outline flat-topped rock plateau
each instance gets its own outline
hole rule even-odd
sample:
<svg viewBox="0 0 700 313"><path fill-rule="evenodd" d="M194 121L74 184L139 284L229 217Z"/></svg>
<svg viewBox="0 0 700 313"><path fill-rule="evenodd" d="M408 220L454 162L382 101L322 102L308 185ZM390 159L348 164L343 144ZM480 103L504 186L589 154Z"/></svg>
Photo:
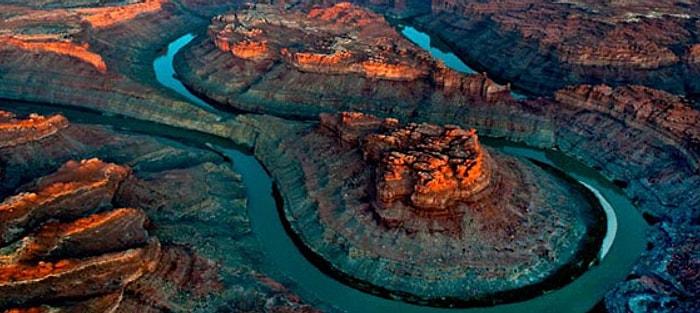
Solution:
<svg viewBox="0 0 700 313"><path fill-rule="evenodd" d="M582 186L552 169L525 160L503 155L480 145L475 130L466 130L453 125L411 124L401 125L396 119L383 119L359 113L342 113L334 115L322 115L320 124L282 139L288 160L274 172L284 172L283 185L285 216L293 232L322 265L327 266L352 285L381 295L429 305L489 305L531 297L560 286L579 274L595 259L604 235L605 216L595 197Z"/></svg>
<svg viewBox="0 0 700 313"><path fill-rule="evenodd" d="M461 103L492 105L502 99L510 99L508 86L498 85L483 75L465 75L450 69L402 36L380 15L350 3L340 3L328 8L319 8L308 11L286 10L278 6L257 5L212 18L206 37L197 40L198 44L188 47L176 60L175 66L183 81L188 87L228 108L249 112L259 112L288 117L315 119L319 113L345 110L366 112L412 119L451 106L459 107Z"/></svg>
<svg viewBox="0 0 700 313"><path fill-rule="evenodd" d="M692 95L700 93L698 58L700 3L696 1L566 1L517 0L496 1L440 0L432 2L432 12L416 19L421 26L442 39L473 66L534 94L549 95L556 90L569 85L604 83L610 85L641 84L675 93Z"/></svg>
<svg viewBox="0 0 700 313"><path fill-rule="evenodd" d="M245 197L239 176L215 153L142 136L120 134L101 126L74 125L61 115L43 117L35 114L22 118L8 112L0 111L0 248L0 311L7 312L211 312L211 308L227 308L244 300L251 309L270 303L278 310L314 310L273 280L256 271L258 261L249 256L259 253L251 238ZM244 295L230 290L244 290Z"/></svg>

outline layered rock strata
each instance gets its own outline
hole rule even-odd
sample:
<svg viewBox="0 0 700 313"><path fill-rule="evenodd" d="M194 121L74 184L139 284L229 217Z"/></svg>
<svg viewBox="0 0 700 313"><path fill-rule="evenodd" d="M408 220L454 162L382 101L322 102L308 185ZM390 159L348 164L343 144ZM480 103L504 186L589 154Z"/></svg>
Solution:
<svg viewBox="0 0 700 313"><path fill-rule="evenodd" d="M536 94L546 95L568 85L605 83L611 85L641 84L680 94L695 94L700 92L696 83L699 73L693 57L694 46L698 44L697 12L700 6L696 1L685 2L665 1L644 2L618 1L593 2L589 1L497 1L441 0L433 2L433 12L417 19L421 25L453 47L455 52L477 68L485 70L497 77Z"/></svg>
<svg viewBox="0 0 700 313"><path fill-rule="evenodd" d="M92 159L81 162L69 162L55 173L40 179L23 193L5 199L0 206L0 219L3 226L0 287L3 297L0 301L0 307L22 306L39 302L51 303L74 298L85 298L116 292L154 269L160 257L160 242L155 238L150 238L143 227L146 219L143 211L132 209L120 209L99 213L95 212L109 206L119 184L129 173L128 169Z"/></svg>
<svg viewBox="0 0 700 313"><path fill-rule="evenodd" d="M448 68L396 32L382 16L348 3L340 3L328 8L313 9L306 13L294 10L285 10L277 6L259 5L212 18L207 38L203 38L176 60L176 68L187 86L226 107L239 110L313 119L321 112L334 112L342 110L355 110L406 118L415 117L430 112L440 112L440 108L475 103L489 106L500 101L511 101L508 86L498 85L483 75L463 75Z"/></svg>
<svg viewBox="0 0 700 313"><path fill-rule="evenodd" d="M579 86L560 90L556 95L557 102L546 103L556 124L556 144L563 152L576 156L621 186L651 222L662 220L695 224L700 216L700 197L690 190L700 187L699 169L700 155L698 136L700 132L699 110L693 108L687 99L658 90L640 86L632 86L612 88L608 86Z"/></svg>
<svg viewBox="0 0 700 313"><path fill-rule="evenodd" d="M544 116L552 122L539 124L533 132L553 132L553 139L549 146L577 159L597 170L623 188L624 193L634 201L649 223L657 227L662 223L668 230L679 234L692 232L700 215L700 201L696 192L700 187L697 148L692 135L700 129L697 119L675 118L697 114L697 110L688 99L646 87L636 86L610 88L606 86L582 86L561 90L558 96L564 103L546 99L526 101L529 106L539 108L535 116ZM304 184L304 178L287 176L289 169L301 167L288 161L297 158L290 150L285 137L279 134L305 133L305 126L270 117L241 116L238 120L258 133L255 152L276 181L285 203L304 201L307 193L287 186ZM694 307L693 296L698 290L688 289L679 293L675 287L640 289L634 288L609 292L604 305L612 312L624 311L645 299L646 306L673 313L673 307ZM488 118L493 114L500 114L498 108L470 118L464 125L496 128L510 133L514 128L489 122ZM649 254L652 248L661 255L677 244L652 234L647 238ZM677 249L676 267L693 269L694 251ZM647 277L655 278L654 285L661 286L656 278L669 276L666 266L648 267ZM510 137L536 146L534 137ZM635 283L633 275L619 287ZM637 106L644 108L640 112L647 110L648 114L636 114ZM326 151L326 146L315 146L312 150ZM335 166L333 172L346 166ZM328 176L324 171L318 177Z"/></svg>
<svg viewBox="0 0 700 313"><path fill-rule="evenodd" d="M270 125L277 125L277 129L288 129L279 125L284 122L273 118L247 115L225 122L218 122L215 115L199 110L146 85L155 85L154 79L148 77L155 52L179 34L204 24L185 11L207 12L205 16L220 14L214 6L224 7L229 4L222 1L182 0L187 10L180 10L171 5L164 5L162 11L140 15L128 23L118 23L106 29L83 32L72 26L66 32L89 42L91 51L100 54L110 70L127 75L127 79L106 78L92 67L76 58L52 53L33 53L7 46L1 50L0 73L3 77L0 92L2 97L72 105L198 130L228 138L248 146L257 145L256 154L269 168L278 163L276 155L287 155L278 151L273 153L279 134L271 133ZM699 208L695 190L699 189L697 158L680 150L663 133L657 132L643 119L633 123L576 105L563 105L547 100L538 100L520 104L514 108L501 102L480 108L449 105L427 112L420 110L419 119L437 122L457 123L469 127L478 127L481 134L503 136L537 146L555 147L597 169L621 186L626 186L625 191L635 201L650 222L662 221L669 229L673 230L696 224ZM12 194L15 187L41 175L46 175L70 158L63 150L41 141L27 151L14 151L3 148L2 195ZM493 37L494 29L486 24L478 27L479 32L460 33L461 44L455 37L442 37L454 47L464 47L456 52L467 59L475 43L483 42L469 36L484 38L488 49L477 57L495 60L485 69L495 77L505 77L498 71L521 63L538 64L537 54L508 54L515 57L498 57L505 49L492 49L494 45L508 48L521 37ZM675 289L657 288L644 293L619 293L615 301L608 299L608 308L625 310L639 299L646 299L650 305L661 310L666 302L675 307L694 304L685 292L670 302L656 296ZM28 6L44 10L49 7L85 6L96 1L5 1L19 6L2 6L1 14L19 15ZM529 67L537 80L530 85L535 89L556 85L572 76L558 77L556 67L551 65L545 68ZM465 28L464 21L449 14L441 14L430 19L441 25L431 28L445 34L453 33ZM72 140L67 134L80 137L70 127L53 137L71 149L86 148L89 144ZM683 56L680 62L689 62L688 73L700 73L700 66L693 62L696 50L693 45L685 55L672 47L674 54ZM583 6L600 5L630 7L632 2L576 2ZM33 26L21 30L47 29L47 25L56 26L53 20L35 19ZM668 2L653 1L661 19L668 18ZM672 242L649 236L650 247L672 247ZM51 155L63 155L57 159L40 160L40 151L50 151ZM658 277L666 275L666 269L657 266L649 276ZM678 258L679 266L690 267L692 258ZM649 10L650 2L635 2L636 9ZM688 79L683 81L697 91L699 79ZM93 137L102 133L91 128L83 128ZM652 105L652 117L662 111ZM693 108L681 98L680 107ZM678 250L678 254L689 256L692 252ZM695 29L697 25L689 21L687 29ZM613 10L599 10L599 15ZM692 232L692 228L684 228L684 232ZM658 32L643 32L647 34L663 34ZM23 159L32 161L23 165Z"/></svg>
<svg viewBox="0 0 700 313"><path fill-rule="evenodd" d="M284 164L277 162L271 171L287 173L278 179L285 202L285 215L294 233L320 261L355 286L380 294L429 305L490 304L527 298L559 285L581 272L595 256L590 254L600 243L604 221L601 209L584 188L528 161L501 155L480 146L474 132L454 126L441 127L427 124L400 126L396 120L386 120L358 113L343 113L333 116L323 115L320 125L303 130L282 141L288 159Z"/></svg>

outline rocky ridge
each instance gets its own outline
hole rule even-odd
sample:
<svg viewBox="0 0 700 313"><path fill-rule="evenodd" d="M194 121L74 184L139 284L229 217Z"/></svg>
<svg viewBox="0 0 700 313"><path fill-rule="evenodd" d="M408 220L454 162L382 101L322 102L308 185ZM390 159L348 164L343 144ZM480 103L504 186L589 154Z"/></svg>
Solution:
<svg viewBox="0 0 700 313"><path fill-rule="evenodd" d="M117 134L101 126L73 125L61 116L17 118L12 113L2 112L1 138L0 155L4 201L0 205L0 292L4 295L0 301L0 309L9 312L168 312L177 311L208 312L212 308L237 307L244 295L230 292L241 289L257 294L257 300L248 300L252 304L275 300L280 310L291 308L314 311L291 293L280 291L268 285L275 281L255 272L257 248L250 241L250 228L245 211L245 199L239 177L213 153L166 143L139 136ZM76 161L72 159L95 156L130 165L122 166L92 158ZM229 242L232 235L238 239L234 245Z"/></svg>
<svg viewBox="0 0 700 313"><path fill-rule="evenodd" d="M152 68L152 61L163 46L187 30L202 26L204 21L173 1L148 0L117 5L93 4L85 1L44 4L40 1L0 4L0 57L5 61L0 64L0 75L4 78L0 88L0 98L64 105L69 105L163 123L179 123L172 120L175 114L181 122L188 118L187 129L205 130L217 124L221 135L228 136L224 125L218 123L221 118L215 114L193 106L165 90L155 81ZM236 4L230 2L217 8L229 7ZM207 10L207 5L197 9ZM88 20L96 21L94 27Z"/></svg>

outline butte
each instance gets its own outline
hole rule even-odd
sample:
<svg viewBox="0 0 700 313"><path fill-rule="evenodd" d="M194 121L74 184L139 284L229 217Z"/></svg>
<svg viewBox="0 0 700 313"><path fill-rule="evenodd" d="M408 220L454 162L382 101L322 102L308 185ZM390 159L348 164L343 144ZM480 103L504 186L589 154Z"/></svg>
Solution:
<svg viewBox="0 0 700 313"><path fill-rule="evenodd" d="M322 114L320 124L299 132L297 137L284 143L296 165L290 172L299 171L295 187L285 186L285 217L291 231L305 251L320 265L355 287L387 297L433 306L464 306L487 305L530 298L565 284L585 270L595 258L604 234L605 222L602 209L590 191L556 170L544 165L506 155L482 146L474 129L463 129L455 125L400 124L398 120L357 113Z"/></svg>

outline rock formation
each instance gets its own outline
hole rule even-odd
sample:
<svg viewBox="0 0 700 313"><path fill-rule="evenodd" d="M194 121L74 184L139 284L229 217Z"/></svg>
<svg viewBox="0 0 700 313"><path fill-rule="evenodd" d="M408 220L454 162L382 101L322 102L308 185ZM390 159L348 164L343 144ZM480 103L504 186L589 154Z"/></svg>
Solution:
<svg viewBox="0 0 700 313"><path fill-rule="evenodd" d="M689 226L675 227L667 223L659 223L651 232L649 236L652 246L644 253L632 272L629 280L619 285L606 296L607 309L610 313L655 311L664 312L693 312L700 304L698 297L700 293L700 264L698 256L700 249L700 230L697 225Z"/></svg>
<svg viewBox="0 0 700 313"><path fill-rule="evenodd" d="M272 173L286 173L279 178L282 195L296 195L285 199L285 215L293 231L310 251L354 286L376 293L432 305L457 305L495 303L531 297L564 282L583 269L571 264L588 264L599 244L604 217L599 206L582 187L561 177L550 169L490 151L479 145L475 132L450 125L444 127L426 124L401 125L395 119L383 119L359 113L343 113L336 115L322 115L320 125L303 130L282 140L288 162L275 164Z"/></svg>
<svg viewBox="0 0 700 313"><path fill-rule="evenodd" d="M348 3L340 3L331 7L311 9L308 13L267 5L258 5L212 18L208 31L209 38L202 39L177 61L176 66L186 85L225 106L233 109L315 119L318 113L352 109L407 118L418 115L417 111L425 107L438 111L437 107L459 105L464 100L485 104L511 100L507 86L498 85L483 75L463 75L448 68L396 32L382 16Z"/></svg>
<svg viewBox="0 0 700 313"><path fill-rule="evenodd" d="M122 209L97 213L110 205L119 183L130 173L126 168L92 159L81 162L69 162L55 173L37 180L35 184L16 196L6 198L0 206L0 218L3 231L1 243L8 253L2 254L0 269L0 290L3 295L0 307L22 306L40 301L48 303L75 298L91 297L118 291L156 267L160 253L160 242L154 238L150 239L143 227L146 219L142 210Z"/></svg>
<svg viewBox="0 0 700 313"><path fill-rule="evenodd" d="M604 83L610 85L641 84L676 93L694 94L700 92L696 84L690 83L698 78L697 72L688 72L687 67L693 67L692 47L698 44L698 28L694 21L698 16L699 4L695 1L681 3L672 1L641 2L637 1L608 1L602 2L580 1L495 1L441 0L433 2L433 13L418 18L424 27L456 49L457 54L472 62L474 67L487 70L495 76L536 94L549 94L568 85Z"/></svg>
<svg viewBox="0 0 700 313"><path fill-rule="evenodd" d="M170 113L179 112L181 121L190 119L190 129L202 129L216 123L217 115L191 106L180 98L171 97L166 90L161 89L153 77L152 60L167 43L193 27L204 26L204 21L171 2L158 0L134 1L110 5L93 1L38 1L6 2L0 5L0 63L0 74L3 78L0 87L0 98L46 103L70 105L154 121L165 122L164 118L174 120Z"/></svg>
<svg viewBox="0 0 700 313"><path fill-rule="evenodd" d="M260 301L275 301L280 310L291 308L314 311L290 292L282 293L254 279L263 275L250 273L257 261L246 255L259 253L251 241L244 196L239 176L214 153L163 143L150 138L115 133L101 126L72 125L61 115L45 117L33 114L24 119L0 110L0 175L2 202L0 206L0 295L0 310L7 312L162 312L182 311L209 312L212 307L234 307L242 300L228 290L255 290ZM73 157L96 156L129 165L123 166L93 158L75 162Z"/></svg>
<svg viewBox="0 0 700 313"><path fill-rule="evenodd" d="M28 142L38 140L47 136L51 136L61 129L68 126L68 121L63 117L58 115L47 118L34 114L29 116L29 119L25 120L16 119L14 115L8 112L0 111L0 136L0 148L19 145Z"/></svg>
<svg viewBox="0 0 700 313"><path fill-rule="evenodd" d="M74 11L82 16L82 19L90 24L93 28L100 28L109 27L117 23L123 23L135 18L136 16L161 10L163 4L167 2L167 0L144 0L143 2L130 4L122 6L78 9Z"/></svg>
<svg viewBox="0 0 700 313"><path fill-rule="evenodd" d="M81 22L86 22L94 28L105 28L134 19L137 15L158 11L166 0L146 0L145 2L125 5L75 9L67 10L63 9L41 10L24 10L15 6L8 6L2 5L3 8L9 8L11 12L0 24L0 29L4 30L0 40L0 49L4 46L12 46L35 53L54 53L79 59L103 73L107 73L107 67L101 55L90 50L90 44L79 40L82 35ZM38 20L45 23L52 22L57 23L52 27L37 27L33 24Z"/></svg>
<svg viewBox="0 0 700 313"><path fill-rule="evenodd" d="M577 86L558 91L556 95L558 102L545 104L557 112L551 115L557 126L556 136L557 146L563 151L577 156L626 189L627 193L651 220L670 220L685 223L695 221L700 215L696 208L700 205L700 197L687 191L700 186L700 180L697 176L700 157L698 136L700 132L699 111L691 106L687 99L647 87L633 86L612 88L607 86Z"/></svg>
<svg viewBox="0 0 700 313"><path fill-rule="evenodd" d="M50 52L77 58L88 64L89 64L101 72L106 72L107 68L104 62L100 56L88 50L89 46L88 44L77 44L70 42L56 42L52 41L46 42L36 42L19 40L11 37L7 38L0 38L0 42L5 44L12 45L24 50L33 51L41 51Z"/></svg>
<svg viewBox="0 0 700 313"><path fill-rule="evenodd" d="M670 311L697 308L692 282L696 257L692 239L700 213L697 144L697 123L683 117L696 115L698 106L687 99L647 88L616 86L632 82L679 93L700 91L697 33L697 4L692 1L603 1L503 1L448 1L433 1L435 15L413 20L442 39L471 65L493 77L508 80L532 93L552 93L563 85L584 82L606 82L610 86L584 86L561 89L554 99L515 101L502 97L501 87L484 76L437 75L435 85L458 86L453 93L434 93L435 86L423 89L415 81L407 91L398 89L402 81L370 80L358 73L345 86L327 75L279 71L256 82L264 92L277 77L306 88L273 95L286 100L317 98L306 105L333 101L361 90L369 102L357 110L424 121L474 127L483 135L504 137L537 146L555 148L588 164L619 185L636 204L650 223L677 240L651 233L647 255L653 255L653 261L641 261L636 273L608 294L605 305L612 313L634 308ZM271 117L246 115L219 122L217 114L198 109L155 85L151 61L167 43L183 33L205 27L206 22L194 15L215 16L239 4L235 1L186 0L162 3L160 9L131 16L128 23L115 22L103 27L93 26L73 9L104 6L100 1L9 0L0 5L0 77L0 97L66 105L148 120L225 137L255 148L256 154L276 178L285 176L274 168L292 157L278 146L281 135L268 128ZM229 214L196 214L209 195L225 188L201 183L238 181L226 167L200 164L221 162L214 155L159 148L150 140L139 141L148 148L145 156L127 148L133 146L100 127L64 125L60 117L48 117L35 134L23 126L11 125L2 129L2 141L10 144L0 147L0 194L4 197L16 194L19 187L52 173L69 160L99 157L105 161L132 166L138 179L131 175L118 194L118 206L147 208L148 219L157 225L176 223L175 216L211 224L228 215L226 229L234 229L236 240L225 239L228 245L243 242L248 232L240 198L227 199L221 206L239 208ZM191 234L206 227L180 225L148 229L164 242L163 256L173 247L191 257L192 250L208 259L229 254L242 261L245 247L222 249L205 238L228 236L216 227L208 227L192 247L177 232ZM233 81L217 71L237 66L231 54L221 52L211 43L206 50L193 46L189 61L196 76L180 64L178 72L187 78L211 75L212 84L199 93ZM273 292L269 284L258 284L245 269L233 281L243 287L229 304L246 304L250 311L265 310L265 303L283 303L295 297ZM134 299L117 292L75 303L74 311L109 311L118 302L127 311L147 310L141 305L153 297ZM108 67L106 74L77 55L38 48L29 50L4 42L10 38L26 43L69 43L66 50L95 53ZM398 102L380 112L378 103L393 93L410 100L429 93L440 101L422 101L420 106ZM159 292L167 288L147 289L164 305L154 311L177 307L184 302ZM19 310L72 310L61 303L52 303ZM282 186L298 182L280 179L285 202L292 202L298 194ZM175 195L194 189L198 195L185 201ZM185 179L196 187L177 185L170 177ZM306 86L318 86L319 93L308 95ZM300 123L287 122L289 129L299 130ZM280 114L296 115L297 107ZM180 164L174 170L165 159ZM211 263L182 261L197 266ZM492 102L483 102L484 95L491 95ZM274 2L280 8L292 3ZM382 6L391 1L371 1ZM157 208L167 208L159 217ZM461 13L462 4L471 8ZM297 8L305 1L293 1ZM567 58L559 63L557 55ZM203 291L217 286L205 285Z"/></svg>

